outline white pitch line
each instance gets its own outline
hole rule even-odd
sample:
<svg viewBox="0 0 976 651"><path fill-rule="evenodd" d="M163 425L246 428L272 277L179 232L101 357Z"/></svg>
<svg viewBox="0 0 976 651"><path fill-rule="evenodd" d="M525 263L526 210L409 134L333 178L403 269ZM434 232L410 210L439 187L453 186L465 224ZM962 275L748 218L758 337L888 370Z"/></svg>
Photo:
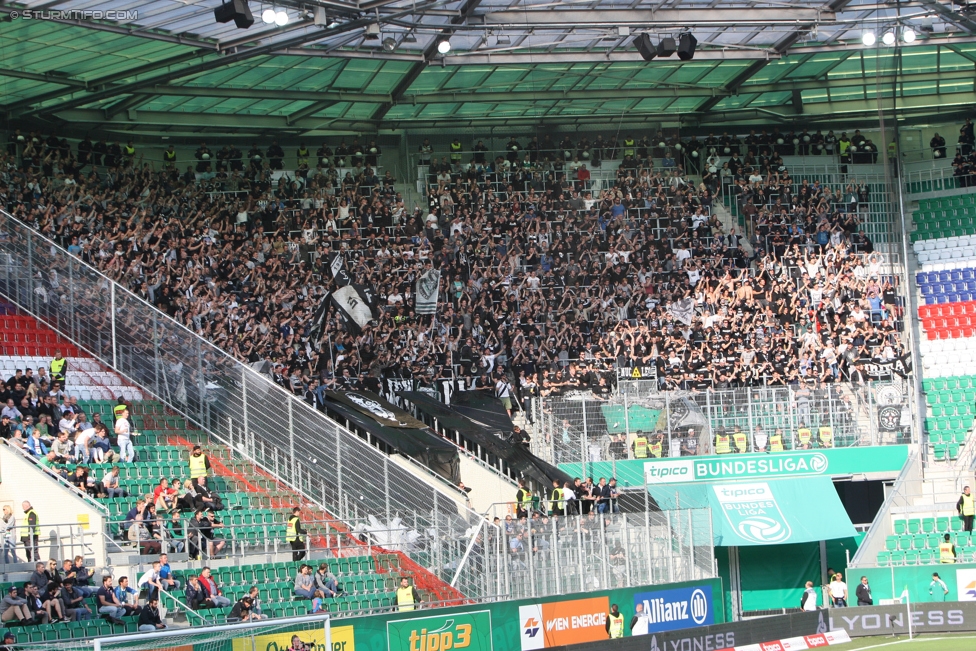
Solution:
<svg viewBox="0 0 976 651"><path fill-rule="evenodd" d="M921 639L917 638L913 639L906 639L874 645L862 647L858 647L851 651L866 651L869 649L873 649L910 642L916 642L921 641L930 642L946 640L976 639L976 636L956 636L952 637L927 638Z"/></svg>

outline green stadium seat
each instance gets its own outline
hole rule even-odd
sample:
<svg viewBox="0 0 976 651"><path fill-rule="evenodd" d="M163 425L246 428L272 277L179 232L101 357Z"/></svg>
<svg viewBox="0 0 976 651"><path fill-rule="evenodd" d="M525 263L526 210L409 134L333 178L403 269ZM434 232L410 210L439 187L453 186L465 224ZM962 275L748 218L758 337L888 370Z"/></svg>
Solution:
<svg viewBox="0 0 976 651"><path fill-rule="evenodd" d="M918 565L920 558L920 552L917 550L909 550L905 552L905 565Z"/></svg>
<svg viewBox="0 0 976 651"><path fill-rule="evenodd" d="M908 521L908 533L913 535L917 534L921 532L921 520L917 518L910 518Z"/></svg>
<svg viewBox="0 0 976 651"><path fill-rule="evenodd" d="M936 555L932 550L921 550L919 554L919 565L927 565L931 564L935 561Z"/></svg>
<svg viewBox="0 0 976 651"><path fill-rule="evenodd" d="M926 543L925 547L929 549L937 549L939 545L940 540L940 536L934 533L932 534L926 535Z"/></svg>
<svg viewBox="0 0 976 651"><path fill-rule="evenodd" d="M937 532L941 534L942 533L949 532L950 528L949 522L949 518L945 516L941 516L936 519Z"/></svg>

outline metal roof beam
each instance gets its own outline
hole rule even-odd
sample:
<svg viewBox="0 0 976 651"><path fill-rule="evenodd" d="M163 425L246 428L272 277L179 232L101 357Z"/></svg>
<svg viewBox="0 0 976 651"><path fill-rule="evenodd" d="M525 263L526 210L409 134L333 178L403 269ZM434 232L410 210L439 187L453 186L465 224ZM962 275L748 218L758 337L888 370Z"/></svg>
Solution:
<svg viewBox="0 0 976 651"><path fill-rule="evenodd" d="M0 68L0 77L10 77L36 81L46 83L56 84L78 88L87 88L88 84L84 81L75 79L65 76L54 75L49 73L34 73L4 68Z"/></svg>
<svg viewBox="0 0 976 651"><path fill-rule="evenodd" d="M937 0L920 0L922 5L931 9L945 20L972 34L976 34L976 22L969 18L955 11Z"/></svg>
<svg viewBox="0 0 976 651"><path fill-rule="evenodd" d="M399 81L393 90L391 100L381 103L371 116L371 120L378 121L382 120L392 107L402 100L405 94L420 75L437 52L437 46L439 38L452 35L452 27L465 23L478 7L482 0L467 0L459 10L459 14L450 20L450 25L441 29L440 33L429 42L423 52L423 60L414 64L411 68ZM443 62L447 58L442 58Z"/></svg>
<svg viewBox="0 0 976 651"><path fill-rule="evenodd" d="M514 28L534 26L552 29L559 27L567 28L603 26L613 27L624 26L634 26L643 28L668 27L692 28L698 26L757 25L761 26L776 25L793 26L836 22L836 13L828 9L753 7L694 9L667 9L645 10L616 9L580 10L537 10L530 7L523 10L488 12L481 17L486 26L508 26Z"/></svg>
<svg viewBox="0 0 976 651"><path fill-rule="evenodd" d="M141 95L182 96L248 99L271 100L354 102L366 102L371 103L389 101L391 97L389 94L377 94L336 91L302 91L267 89L229 88L225 87L219 88L163 85L140 89L133 93Z"/></svg>
<svg viewBox="0 0 976 651"><path fill-rule="evenodd" d="M32 113L48 113L81 106L105 99L166 83L172 80L196 75L257 56L270 54L281 48L298 46L360 29L376 20L372 17L349 21L333 28L314 30L293 38L252 48L243 49L159 75L129 82L125 85L84 95L51 107L36 108L21 112ZM431 0L411 7L393 16L404 16L412 14L423 8L436 2ZM121 73L127 79L138 73L134 71ZM152 65L157 66L170 66L165 60ZM35 105L41 101L35 98L27 102ZM12 107L3 107L10 111Z"/></svg>
<svg viewBox="0 0 976 651"><path fill-rule="evenodd" d="M564 51L556 50L552 52L510 51L486 51L478 53L458 52L443 58L444 65L522 65L556 63L600 63L633 62L653 64L645 62L636 49L617 49L611 54L598 49L591 52L579 51ZM699 49L695 53L694 62L711 61L778 59L782 56L764 49Z"/></svg>
<svg viewBox="0 0 976 651"><path fill-rule="evenodd" d="M319 102L315 102L286 116L285 120L287 125L292 125L305 118L327 109L337 103L336 101L321 101Z"/></svg>

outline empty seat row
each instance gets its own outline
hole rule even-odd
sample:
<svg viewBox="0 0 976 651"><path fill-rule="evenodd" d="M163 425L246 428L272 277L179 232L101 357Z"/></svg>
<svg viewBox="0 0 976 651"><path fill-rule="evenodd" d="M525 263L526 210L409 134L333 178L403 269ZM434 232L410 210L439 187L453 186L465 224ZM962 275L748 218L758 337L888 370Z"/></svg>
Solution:
<svg viewBox="0 0 976 651"><path fill-rule="evenodd" d="M961 518L947 516L900 519L893 520L894 535L940 534L951 533L956 534L956 544L962 544L970 539L960 534L970 535L964 529Z"/></svg>

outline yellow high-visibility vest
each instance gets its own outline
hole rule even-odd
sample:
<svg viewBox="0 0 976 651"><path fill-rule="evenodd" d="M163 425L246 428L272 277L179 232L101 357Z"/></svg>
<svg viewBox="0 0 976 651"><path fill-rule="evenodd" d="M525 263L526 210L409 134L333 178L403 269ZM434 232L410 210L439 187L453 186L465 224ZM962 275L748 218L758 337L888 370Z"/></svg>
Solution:
<svg viewBox="0 0 976 651"><path fill-rule="evenodd" d="M171 152L167 150L168 151L164 151L164 162L171 163L176 161L176 152L174 151Z"/></svg>
<svg viewBox="0 0 976 651"><path fill-rule="evenodd" d="M635 147L635 142L632 138L624 140L624 148L623 152L625 156L632 156L635 154L634 145Z"/></svg>
<svg viewBox="0 0 976 651"><path fill-rule="evenodd" d="M784 451L782 437L783 436L775 435L770 437L769 441L770 445L770 450L773 452L780 452Z"/></svg>
<svg viewBox="0 0 976 651"><path fill-rule="evenodd" d="M961 512L962 515L967 516L971 516L976 515L976 505L974 505L974 499L972 495L967 495L963 494L961 497L963 502Z"/></svg>
<svg viewBox="0 0 976 651"><path fill-rule="evenodd" d="M519 490L517 500L519 505L522 510L528 510L532 503L532 493L528 490L523 488Z"/></svg>
<svg viewBox="0 0 976 651"><path fill-rule="evenodd" d="M66 365L66 359L62 358L60 359L55 359L51 361L50 366L51 376L56 379L60 380L64 380L63 371Z"/></svg>
<svg viewBox="0 0 976 651"><path fill-rule="evenodd" d="M397 604L400 611L413 611L415 608L415 602L413 594L413 588L409 586L407 587L401 587L397 589L396 594Z"/></svg>
<svg viewBox="0 0 976 651"><path fill-rule="evenodd" d="M940 563L947 564L955 563L955 555L953 552L953 544L950 542L944 542L939 545L940 557Z"/></svg>
<svg viewBox="0 0 976 651"><path fill-rule="evenodd" d="M810 442L812 435L812 431L808 428L799 428L797 432L799 440L801 444L806 444Z"/></svg>
<svg viewBox="0 0 976 651"><path fill-rule="evenodd" d="M286 542L292 542L298 540L297 525L300 518L296 515L292 515L288 521L286 531Z"/></svg>
<svg viewBox="0 0 976 651"><path fill-rule="evenodd" d="M648 441L646 437L640 436L635 438L634 443L634 449L635 457L639 459L647 458L648 454Z"/></svg>
<svg viewBox="0 0 976 651"><path fill-rule="evenodd" d="M608 617L610 621L610 638L622 638L624 633L624 618L622 614L615 616L611 612Z"/></svg>
<svg viewBox="0 0 976 651"><path fill-rule="evenodd" d="M831 426L823 426L819 428L819 436L821 441L825 447L833 447L833 434Z"/></svg>
<svg viewBox="0 0 976 651"><path fill-rule="evenodd" d="M39 523L40 525L39 517L34 509L30 508L29 510L25 512L25 522L29 523L32 514L35 518L35 525L30 527L29 532L31 536L39 536L40 532Z"/></svg>
<svg viewBox="0 0 976 651"><path fill-rule="evenodd" d="M735 433L733 437L735 445L739 452L745 452L747 448L747 436L743 433Z"/></svg>
<svg viewBox="0 0 976 651"><path fill-rule="evenodd" d="M204 454L197 456L191 454L189 460L190 478L195 479L207 476L206 459L206 455Z"/></svg>
<svg viewBox="0 0 976 651"><path fill-rule="evenodd" d="M726 435L727 436L717 436L716 439L715 454L724 454L730 452L730 437Z"/></svg>
<svg viewBox="0 0 976 651"><path fill-rule="evenodd" d="M134 156L135 152L136 151L134 147L130 146L127 145L124 149L124 154L128 156Z"/></svg>
<svg viewBox="0 0 976 651"><path fill-rule="evenodd" d="M451 160L455 162L460 161L461 159L462 144L458 142L453 142L450 144L451 156Z"/></svg>
<svg viewBox="0 0 976 651"><path fill-rule="evenodd" d="M649 446L651 456L657 458L661 458L663 451L663 447L661 441L656 441Z"/></svg>

